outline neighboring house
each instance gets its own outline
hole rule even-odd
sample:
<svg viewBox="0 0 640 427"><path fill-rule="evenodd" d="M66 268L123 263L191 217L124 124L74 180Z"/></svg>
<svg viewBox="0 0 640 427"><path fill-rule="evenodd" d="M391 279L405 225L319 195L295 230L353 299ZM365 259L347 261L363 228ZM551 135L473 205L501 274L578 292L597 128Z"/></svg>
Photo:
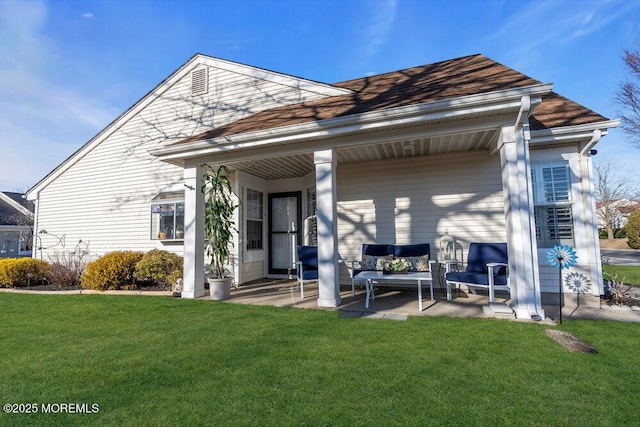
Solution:
<svg viewBox="0 0 640 427"><path fill-rule="evenodd" d="M560 243L575 247L579 262L569 270L594 300L603 292L590 152L607 130L618 124L552 91L552 84L544 84L479 54L334 84L326 84L197 54L28 191L29 199L37 201L36 230L46 229L73 242L82 240L94 254L119 249L145 250L163 248L185 256L184 298L204 296L203 197L200 191L205 164L227 164L240 205L232 271L238 284L265 277L287 277L292 267L291 241L316 240L319 248L319 306L339 306L341 285L349 286L348 260L359 258L362 243L431 243L433 257L438 257L438 241L447 229L465 251L471 241L507 241L509 250L512 306L520 319L543 314L541 299L558 291L558 271L547 264L546 249ZM572 282L565 286L566 293L576 292Z"/></svg>
<svg viewBox="0 0 640 427"><path fill-rule="evenodd" d="M632 212L636 210L640 210L640 202L626 199L612 200L608 205L609 209L609 216L611 219L611 224L613 229L623 228L626 224ZM596 208L598 219L598 229L606 229L606 208L605 204L601 202L596 202Z"/></svg>
<svg viewBox="0 0 640 427"><path fill-rule="evenodd" d="M0 258L28 257L32 255L33 227L33 212L29 209L29 204L22 193L8 192L0 192Z"/></svg>

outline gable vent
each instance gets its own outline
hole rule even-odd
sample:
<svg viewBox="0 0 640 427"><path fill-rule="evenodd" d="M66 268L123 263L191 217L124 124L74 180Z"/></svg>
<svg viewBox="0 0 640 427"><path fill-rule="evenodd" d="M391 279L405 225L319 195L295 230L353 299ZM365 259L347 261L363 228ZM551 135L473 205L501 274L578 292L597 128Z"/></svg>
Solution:
<svg viewBox="0 0 640 427"><path fill-rule="evenodd" d="M199 94L207 93L208 88L207 73L207 68L202 68L196 70L191 73L191 91L192 95Z"/></svg>

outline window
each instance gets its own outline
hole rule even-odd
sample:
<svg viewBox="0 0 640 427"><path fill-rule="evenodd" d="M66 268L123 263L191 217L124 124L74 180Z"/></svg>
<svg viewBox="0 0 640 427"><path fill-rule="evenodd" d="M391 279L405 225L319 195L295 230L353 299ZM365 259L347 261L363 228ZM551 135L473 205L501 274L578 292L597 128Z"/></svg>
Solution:
<svg viewBox="0 0 640 427"><path fill-rule="evenodd" d="M315 187L311 187L307 189L307 216L311 216L316 215L317 211L316 200L316 189Z"/></svg>
<svg viewBox="0 0 640 427"><path fill-rule="evenodd" d="M32 248L32 243L33 237L32 232L22 230L24 231L20 231L19 244L19 252L31 252Z"/></svg>
<svg viewBox="0 0 640 427"><path fill-rule="evenodd" d="M154 198L151 204L151 227L150 236L152 240L180 240L184 238L184 207L183 194L177 193L163 193Z"/></svg>
<svg viewBox="0 0 640 427"><path fill-rule="evenodd" d="M247 189L246 194L246 213L247 223L246 240L247 244L246 247L248 250L257 249L263 249L263 193L252 189Z"/></svg>
<svg viewBox="0 0 640 427"><path fill-rule="evenodd" d="M574 240L572 206L570 187L570 173L568 162L564 161L555 162L533 163L531 169L534 204L535 228L538 247L546 248L560 244L574 246Z"/></svg>
<svg viewBox="0 0 640 427"><path fill-rule="evenodd" d="M304 222L304 232L303 241L305 245L317 245L317 220L316 216L317 212L316 193L316 187L311 187L307 189L307 216Z"/></svg>

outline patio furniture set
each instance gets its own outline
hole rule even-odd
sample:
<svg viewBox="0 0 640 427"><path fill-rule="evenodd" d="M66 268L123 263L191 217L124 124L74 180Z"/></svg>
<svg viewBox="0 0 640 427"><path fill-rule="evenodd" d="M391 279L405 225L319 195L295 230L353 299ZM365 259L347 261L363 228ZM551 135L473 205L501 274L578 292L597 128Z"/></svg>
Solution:
<svg viewBox="0 0 640 427"><path fill-rule="evenodd" d="M362 245L361 259L351 261L352 283L352 296L355 296L355 283L364 284L366 292L365 308L369 308L370 301L375 300L374 285L379 284L386 286L417 286L419 312L423 310L422 286L429 284L430 299L434 301L433 288L433 272L442 266L445 270L446 292L448 302L452 300L452 289L464 284L474 295L477 288L488 289L490 302L495 302L495 290L509 291L507 243L470 243L465 270L461 268L463 264L461 260L447 260L441 262L430 258L430 244L397 245L367 244ZM297 277L302 299L304 296L304 282L318 281L318 258L316 246L297 246ZM405 267L398 270L398 265Z"/></svg>

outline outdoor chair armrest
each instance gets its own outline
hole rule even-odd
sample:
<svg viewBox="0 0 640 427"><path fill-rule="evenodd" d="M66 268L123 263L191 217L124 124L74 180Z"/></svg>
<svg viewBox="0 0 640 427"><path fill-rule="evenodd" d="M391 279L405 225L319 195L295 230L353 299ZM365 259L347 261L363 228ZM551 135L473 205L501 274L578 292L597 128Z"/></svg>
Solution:
<svg viewBox="0 0 640 427"><path fill-rule="evenodd" d="M487 271L490 272L496 267L505 267L506 271L506 274L508 277L509 273L508 268L508 264L504 263L488 263L486 264L487 268Z"/></svg>
<svg viewBox="0 0 640 427"><path fill-rule="evenodd" d="M356 269L356 262L358 265L358 267L361 267L361 261L359 260L354 260L348 261L347 259L347 262L350 262L351 266L352 272Z"/></svg>

